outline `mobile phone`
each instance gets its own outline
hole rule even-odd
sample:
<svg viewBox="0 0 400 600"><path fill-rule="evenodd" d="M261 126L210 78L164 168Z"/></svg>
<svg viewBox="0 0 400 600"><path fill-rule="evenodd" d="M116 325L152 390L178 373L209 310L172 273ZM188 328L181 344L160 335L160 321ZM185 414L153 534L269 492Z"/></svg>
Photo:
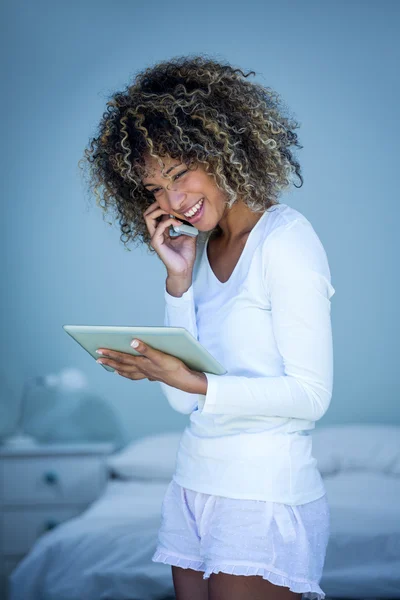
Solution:
<svg viewBox="0 0 400 600"><path fill-rule="evenodd" d="M169 229L169 233L170 237L177 237L180 235L185 235L193 237L197 236L199 232L195 227L191 225L184 221L182 225L171 225ZM174 215L170 215L170 217L175 218Z"/></svg>

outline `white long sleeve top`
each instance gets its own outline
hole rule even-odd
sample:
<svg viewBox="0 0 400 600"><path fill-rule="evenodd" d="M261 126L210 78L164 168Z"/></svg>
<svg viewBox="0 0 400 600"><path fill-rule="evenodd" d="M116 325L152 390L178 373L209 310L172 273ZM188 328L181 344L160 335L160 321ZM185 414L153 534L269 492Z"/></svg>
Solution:
<svg viewBox="0 0 400 600"><path fill-rule="evenodd" d="M311 431L330 406L333 384L333 349L329 301L334 293L327 256L320 240L308 219L297 210L281 203L267 210L250 232L241 255L228 281L223 283L215 275L208 260L207 247L210 232L200 232L196 241L197 246L192 285L181 297L174 297L165 290L165 326L185 327L228 371L224 376L205 372L208 386L206 395L192 394L160 382L163 393L174 410L190 416L190 422L183 432L178 451L173 479L182 486L200 492L234 498L263 500L298 505L320 498L326 492L313 455Z"/></svg>

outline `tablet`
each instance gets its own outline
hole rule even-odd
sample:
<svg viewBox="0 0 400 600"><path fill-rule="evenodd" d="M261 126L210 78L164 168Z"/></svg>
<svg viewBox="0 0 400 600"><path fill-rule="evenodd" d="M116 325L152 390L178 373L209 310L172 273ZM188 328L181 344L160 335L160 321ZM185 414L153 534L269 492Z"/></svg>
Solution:
<svg viewBox="0 0 400 600"><path fill-rule="evenodd" d="M77 325L63 325L63 329L85 350L96 360L101 356L95 352L99 347L138 356L140 353L129 345L136 337L153 348L174 356L181 360L188 367L193 370L219 375L227 373L226 369L184 328L180 327L154 326L129 326L125 327L111 326ZM100 365L107 370L113 372L113 368L107 365Z"/></svg>

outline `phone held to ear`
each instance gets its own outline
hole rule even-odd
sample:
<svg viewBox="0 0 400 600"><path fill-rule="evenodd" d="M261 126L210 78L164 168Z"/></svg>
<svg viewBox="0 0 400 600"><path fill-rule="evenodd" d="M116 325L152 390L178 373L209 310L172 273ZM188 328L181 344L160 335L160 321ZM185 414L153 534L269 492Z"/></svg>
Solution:
<svg viewBox="0 0 400 600"><path fill-rule="evenodd" d="M197 236L199 232L195 227L189 224L181 223L183 224L178 226L176 225L171 225L169 229L170 238L171 237L177 237L180 235L185 235L193 237ZM170 217L175 218L173 217L175 216L170 214Z"/></svg>

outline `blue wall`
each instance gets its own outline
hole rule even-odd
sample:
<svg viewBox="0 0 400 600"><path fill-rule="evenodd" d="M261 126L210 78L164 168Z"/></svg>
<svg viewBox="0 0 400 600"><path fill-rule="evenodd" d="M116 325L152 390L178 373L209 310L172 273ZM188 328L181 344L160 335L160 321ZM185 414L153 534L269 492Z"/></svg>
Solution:
<svg viewBox="0 0 400 600"><path fill-rule="evenodd" d="M46 1L8 3L4 10L3 54L6 58L2 98L3 127L2 268L0 435L11 433L15 418L15 409L25 378L58 371L67 366L79 367L89 376L91 392L115 409L126 440L156 432L183 429L189 418L172 411L157 384L146 380L134 382L108 373L64 333L62 324L162 325L164 311L163 288L166 271L161 261L141 248L126 252L117 225L109 227L94 202L88 204L77 163L105 107L106 95L125 86L135 72L160 60L199 51L258 74L248 79L276 88L302 125L298 132L304 150L297 150L305 181L304 186L282 196L279 200L301 211L312 223L327 252L336 293L332 299L335 380L331 407L316 427L336 423L400 423L398 369L398 181L398 144L399 52L398 31L399 3L395 1L263 1L250 0L236 7L230 2L174 3L121 1L50 2Z"/></svg>

